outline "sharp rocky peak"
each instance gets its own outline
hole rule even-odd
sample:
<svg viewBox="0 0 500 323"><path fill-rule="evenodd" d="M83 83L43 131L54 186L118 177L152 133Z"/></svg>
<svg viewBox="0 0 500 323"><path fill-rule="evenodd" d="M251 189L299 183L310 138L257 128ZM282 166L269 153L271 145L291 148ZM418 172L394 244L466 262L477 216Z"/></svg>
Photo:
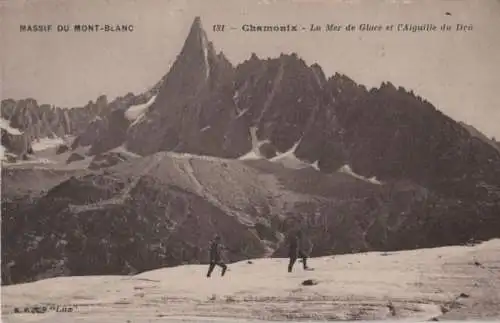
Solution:
<svg viewBox="0 0 500 323"><path fill-rule="evenodd" d="M194 63L201 60L202 65L206 73L207 78L210 71L210 63L216 60L217 56L214 49L212 45L208 40L206 33L203 28L199 17L196 17L193 22L191 26L190 30L180 54L177 60L183 61L183 58L188 61Z"/></svg>
<svg viewBox="0 0 500 323"><path fill-rule="evenodd" d="M213 44L209 41L201 23L201 18L195 17L183 46L160 88L158 94L144 118L144 122L134 124L127 132L127 147L132 151L145 155L158 151L175 149L180 150L193 149L198 152L193 146L195 142L199 142L199 129L208 127L213 119L227 120L235 110L231 99L232 95L233 66L222 53L217 54ZM152 129L156 129L153 138L151 133ZM149 145L143 145L146 139Z"/></svg>

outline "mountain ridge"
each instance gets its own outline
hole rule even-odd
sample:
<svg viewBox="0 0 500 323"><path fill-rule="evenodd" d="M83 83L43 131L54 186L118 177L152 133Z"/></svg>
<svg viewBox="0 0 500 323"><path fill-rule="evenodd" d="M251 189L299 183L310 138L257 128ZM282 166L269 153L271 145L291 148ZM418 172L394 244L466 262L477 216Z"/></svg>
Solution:
<svg viewBox="0 0 500 323"><path fill-rule="evenodd" d="M337 169L345 163L350 164L354 171L368 177L393 177L410 176L417 181L426 176L427 186L431 176L440 176L440 170L424 176L421 171L425 164L439 164L439 158L431 155L442 155L443 147L431 143L437 139L430 136L438 133L438 127L447 123L447 137L453 137L452 141L462 141L460 150L485 152L484 160L493 158L496 165L500 165L500 159L485 147L478 148L461 126L443 114L427 101L401 87L397 88L389 82L383 82L379 88L367 89L343 75L336 73L327 79L317 63L309 66L295 54L282 54L279 58L262 60L253 53L249 59L234 67L226 60L218 64L215 52L201 26L201 21L198 16L194 21L181 51L165 79L157 97L139 123L135 123L127 132L123 145L132 152L142 155L168 150L229 158L238 158L248 153L252 148L251 128L255 128L258 141L265 142L266 154L273 156L287 151L300 141L296 148L298 158L311 162L318 162L319 168L329 171ZM421 160L420 165L416 165L412 175L395 171L395 167L372 163L377 154L394 154L393 161L412 163L410 159ZM387 140L401 146L409 143L420 152L414 156L400 156L409 148L384 152L382 146ZM424 129L427 121L434 122L436 129L429 134L424 131L416 137L421 139L413 143L407 135ZM386 140L378 137L385 132L381 125L388 122L394 123L385 131ZM372 142L367 146L356 147L362 141ZM378 146L378 152L366 153L367 150ZM490 171L498 179L500 175L493 167ZM392 132L396 127L399 137L393 138ZM187 76L179 74L179 70L190 71ZM399 119L405 119L406 124L395 124ZM376 106L377 114L371 110L368 106ZM454 156L466 163L465 157ZM223 75L222 79L217 77L217 70ZM380 125L375 124L371 120L379 120ZM322 151L321 156L311 151ZM408 168L409 164L396 167Z"/></svg>

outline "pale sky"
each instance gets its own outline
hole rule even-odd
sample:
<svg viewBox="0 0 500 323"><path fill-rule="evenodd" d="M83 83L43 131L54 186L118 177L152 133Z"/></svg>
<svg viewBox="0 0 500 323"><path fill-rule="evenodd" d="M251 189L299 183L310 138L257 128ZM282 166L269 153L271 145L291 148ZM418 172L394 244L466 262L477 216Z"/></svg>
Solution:
<svg viewBox="0 0 500 323"><path fill-rule="evenodd" d="M308 64L319 63L328 76L340 72L369 87L379 86L382 81L389 81L398 86L402 86L429 100L439 109L456 120L472 124L489 136L500 138L500 1L496 0L294 0L224 0L22 0L14 1L0 0L1 25L0 60L2 69L1 80L1 97L19 99L31 97L40 102L66 107L81 106L103 94L111 100L128 92L139 93L153 85L164 75L180 50L194 17L199 15L206 32L218 51L222 50L234 65L248 58L253 51L260 57L275 57L282 53L297 52ZM244 23L251 24L341 24L396 24L403 23L440 25L446 23L455 28L456 23L473 24L473 30L466 32L345 32L253 33L240 31ZM134 33L69 33L20 33L19 24L61 24L134 24ZM212 24L225 24L238 29L220 33L212 32Z"/></svg>

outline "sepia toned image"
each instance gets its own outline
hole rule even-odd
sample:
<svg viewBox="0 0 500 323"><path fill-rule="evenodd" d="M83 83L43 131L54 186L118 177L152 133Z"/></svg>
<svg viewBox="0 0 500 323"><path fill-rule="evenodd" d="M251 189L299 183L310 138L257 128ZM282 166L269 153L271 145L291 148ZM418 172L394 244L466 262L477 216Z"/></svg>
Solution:
<svg viewBox="0 0 500 323"><path fill-rule="evenodd" d="M114 323L177 322L449 321L500 321L500 52L500 1L494 0L141 0L25 0L0 2L1 192L1 322L93 322Z"/></svg>

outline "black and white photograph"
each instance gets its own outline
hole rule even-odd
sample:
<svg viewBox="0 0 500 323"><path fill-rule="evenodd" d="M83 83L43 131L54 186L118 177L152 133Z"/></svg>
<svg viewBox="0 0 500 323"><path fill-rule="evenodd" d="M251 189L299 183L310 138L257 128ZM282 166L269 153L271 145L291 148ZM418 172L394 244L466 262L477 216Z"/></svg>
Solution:
<svg viewBox="0 0 500 323"><path fill-rule="evenodd" d="M500 0L235 0L0 0L1 196L1 322L55 323L244 322L396 321L500 321L500 25Z"/></svg>

